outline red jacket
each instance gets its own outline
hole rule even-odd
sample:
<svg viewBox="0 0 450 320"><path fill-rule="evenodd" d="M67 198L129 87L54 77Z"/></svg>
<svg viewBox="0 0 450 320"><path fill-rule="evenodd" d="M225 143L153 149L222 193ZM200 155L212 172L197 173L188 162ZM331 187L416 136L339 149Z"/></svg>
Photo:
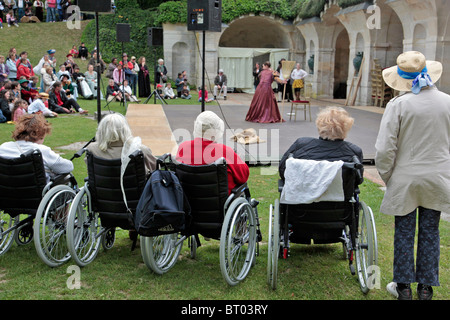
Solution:
<svg viewBox="0 0 450 320"><path fill-rule="evenodd" d="M230 194L232 189L237 186L247 182L249 175L249 169L246 163L235 153L233 149L225 145L216 143L212 141L200 138L196 138L193 140L184 142L180 144L177 155L177 161L191 165L203 165L212 163L221 157L225 158L227 163L228 181L228 194Z"/></svg>
<svg viewBox="0 0 450 320"><path fill-rule="evenodd" d="M28 81L32 75L33 77L34 73L33 69L26 66L22 64L18 64L20 65L17 68L17 79L20 79L21 76L25 76Z"/></svg>

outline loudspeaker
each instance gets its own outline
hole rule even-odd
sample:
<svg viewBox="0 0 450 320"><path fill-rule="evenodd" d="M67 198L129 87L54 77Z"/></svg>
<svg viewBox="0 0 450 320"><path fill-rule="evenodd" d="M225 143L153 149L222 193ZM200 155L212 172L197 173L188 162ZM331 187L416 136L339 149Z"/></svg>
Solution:
<svg viewBox="0 0 450 320"><path fill-rule="evenodd" d="M80 11L85 12L112 12L112 7L111 0L78 0L78 5L80 9Z"/></svg>
<svg viewBox="0 0 450 320"><path fill-rule="evenodd" d="M130 36L131 25L129 24L116 24L116 34L117 42L129 42L131 41Z"/></svg>
<svg viewBox="0 0 450 320"><path fill-rule="evenodd" d="M217 32L221 32L221 26L222 22L221 13L221 0L188 0L188 14L187 18L188 30L192 31L197 30L213 31Z"/></svg>
<svg viewBox="0 0 450 320"><path fill-rule="evenodd" d="M147 42L148 46L162 46L163 44L163 28L148 28L147 31L148 35Z"/></svg>

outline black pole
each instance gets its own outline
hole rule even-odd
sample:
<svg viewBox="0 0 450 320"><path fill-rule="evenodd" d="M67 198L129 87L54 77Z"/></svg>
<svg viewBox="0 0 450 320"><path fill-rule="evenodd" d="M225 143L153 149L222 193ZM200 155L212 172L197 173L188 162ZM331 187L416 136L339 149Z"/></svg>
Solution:
<svg viewBox="0 0 450 320"><path fill-rule="evenodd" d="M202 64L202 88L201 86L202 94L202 100L201 111L204 112L205 110L205 89L204 91L205 85L205 34L206 34L204 29L203 32L203 45L202 52L203 50L202 57L203 55Z"/></svg>
<svg viewBox="0 0 450 320"><path fill-rule="evenodd" d="M101 81L101 75L100 70L101 72L100 63L100 58L99 37L99 17L98 12L95 12L96 26L96 31L97 51L97 101L97 118L99 123L101 120L101 99L100 101L101 93L100 87Z"/></svg>

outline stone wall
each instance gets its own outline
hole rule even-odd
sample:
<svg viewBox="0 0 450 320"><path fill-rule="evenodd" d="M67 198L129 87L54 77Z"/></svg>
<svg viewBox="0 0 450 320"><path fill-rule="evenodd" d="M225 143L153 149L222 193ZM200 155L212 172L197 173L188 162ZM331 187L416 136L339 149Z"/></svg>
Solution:
<svg viewBox="0 0 450 320"><path fill-rule="evenodd" d="M348 91L355 74L353 60L358 52L363 52L365 57L361 68L362 72L361 84L356 104L366 105L371 103L371 90L370 71L373 66L373 60L377 59L383 68L396 64L396 58L402 51L415 50L423 52L429 60L438 60L444 63L444 73L438 85L441 90L450 94L450 73L445 70L450 61L450 27L448 23L450 11L450 1L442 0L374 0L375 7L365 3L343 9L339 7L336 0L330 0L319 17L304 20L286 21L270 15L247 15L236 19L227 25L222 24L222 32L205 32L206 78L212 81L218 70L218 47L241 47L290 48L288 60L294 60L300 62L305 70L310 72L306 62L314 54L314 74L309 75L307 80L312 84L314 98L332 98L338 86L346 83ZM178 72L186 70L191 84L200 85L202 76L202 60L203 32L187 31L187 26L183 24L164 24L164 58L171 77L175 79Z"/></svg>

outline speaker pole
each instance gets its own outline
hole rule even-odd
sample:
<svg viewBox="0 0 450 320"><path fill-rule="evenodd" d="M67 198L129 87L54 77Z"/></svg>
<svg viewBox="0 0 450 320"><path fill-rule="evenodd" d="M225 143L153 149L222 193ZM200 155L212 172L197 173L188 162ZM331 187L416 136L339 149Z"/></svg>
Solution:
<svg viewBox="0 0 450 320"><path fill-rule="evenodd" d="M202 100L201 111L204 112L205 110L205 69L205 58L206 60L205 53L205 43L206 33L204 29L203 32L203 40L202 57L203 55L202 64L202 88L201 86L202 93Z"/></svg>
<svg viewBox="0 0 450 320"><path fill-rule="evenodd" d="M95 13L96 27L97 57L97 68L98 66L97 73L97 118L99 123L101 120L101 99L100 101L101 96L101 92L100 88L101 80L100 56L99 39L99 15L97 11Z"/></svg>

